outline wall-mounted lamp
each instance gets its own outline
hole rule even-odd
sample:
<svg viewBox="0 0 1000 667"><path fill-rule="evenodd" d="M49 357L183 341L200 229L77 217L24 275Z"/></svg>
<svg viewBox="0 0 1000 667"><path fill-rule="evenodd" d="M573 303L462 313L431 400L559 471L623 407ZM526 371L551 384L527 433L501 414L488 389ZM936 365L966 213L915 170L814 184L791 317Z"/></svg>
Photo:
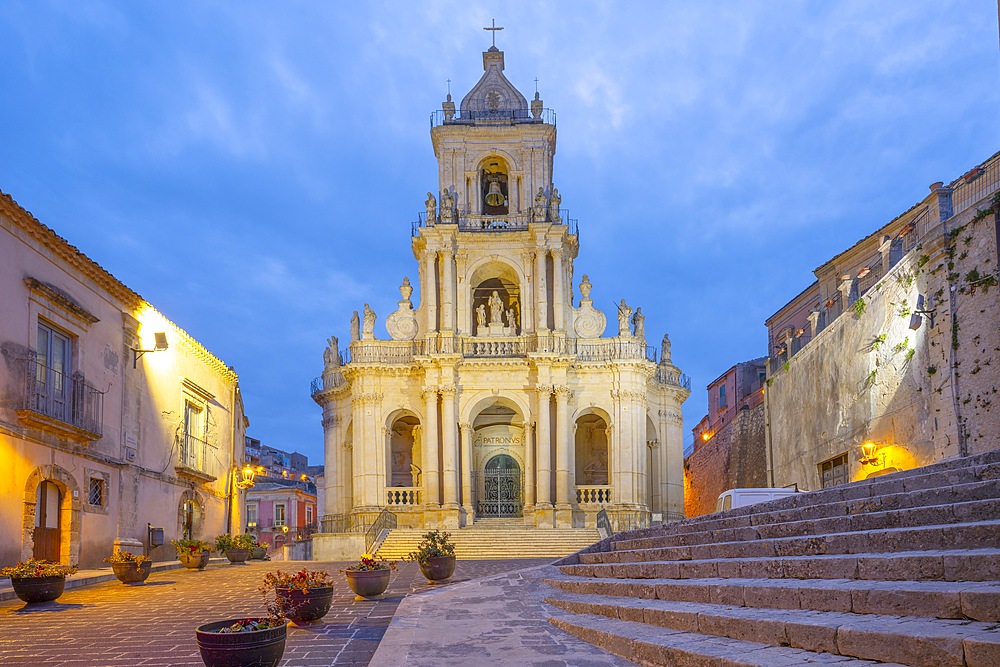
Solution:
<svg viewBox="0 0 1000 667"><path fill-rule="evenodd" d="M256 471L253 467L246 463L241 470L234 471L234 475L238 475L235 482L236 488L245 489L253 488L255 484L254 479Z"/></svg>
<svg viewBox="0 0 1000 667"><path fill-rule="evenodd" d="M862 458L858 461L863 465L873 465L880 464L884 465L885 457L885 452L877 453L878 445L873 442L869 441L862 444Z"/></svg>
<svg viewBox="0 0 1000 667"><path fill-rule="evenodd" d="M165 332L157 332L154 334L155 340L155 344L153 349L149 350L141 350L133 349L133 368L137 368L137 360L147 352L157 352L167 350L169 346Z"/></svg>
<svg viewBox="0 0 1000 667"><path fill-rule="evenodd" d="M926 309L925 306L925 299L923 295L918 295L916 305L911 315L909 326L910 330L918 330L922 323L922 316L927 316L929 327L933 329L936 310L933 308L931 296L926 299Z"/></svg>

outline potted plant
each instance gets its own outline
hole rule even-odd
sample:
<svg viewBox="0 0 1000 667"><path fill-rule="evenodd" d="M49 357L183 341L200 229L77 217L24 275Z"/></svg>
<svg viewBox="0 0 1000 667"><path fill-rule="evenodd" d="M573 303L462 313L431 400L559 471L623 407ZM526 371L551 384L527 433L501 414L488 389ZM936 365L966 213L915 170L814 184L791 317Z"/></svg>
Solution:
<svg viewBox="0 0 1000 667"><path fill-rule="evenodd" d="M386 589L389 583L391 571L396 569L395 562L380 558L376 558L369 554L364 553L357 564L349 567L342 571L345 575L349 586L356 595L356 600L366 599L381 595Z"/></svg>
<svg viewBox="0 0 1000 667"><path fill-rule="evenodd" d="M216 622L204 624L196 628L196 636L202 660L207 667L238 667L244 665L252 665L256 667L275 667L281 660L286 644L288 619L280 609L276 600L272 598L267 605L268 612L266 616Z"/></svg>
<svg viewBox="0 0 1000 667"><path fill-rule="evenodd" d="M191 569L203 570L208 564L212 549L212 545L206 542L195 539L181 539L179 540L172 540L171 543L174 547L179 560L186 568Z"/></svg>
<svg viewBox="0 0 1000 667"><path fill-rule="evenodd" d="M260 590L266 594L272 589L275 593L279 610L291 620L300 623L310 622L322 618L329 610L332 602L333 588L329 573L322 571L311 571L304 569L296 573L287 573L280 570L274 573L267 573L264 578L264 582Z"/></svg>
<svg viewBox="0 0 1000 667"><path fill-rule="evenodd" d="M148 577L151 571L152 562L150 557L143 555L134 555L127 551L117 550L109 557L104 559L104 562L110 563L117 579L125 584L142 584Z"/></svg>
<svg viewBox="0 0 1000 667"><path fill-rule="evenodd" d="M66 566L51 562L32 558L12 566L0 569L0 577L9 577L16 596L28 604L46 602L56 600L64 591L66 576L76 573L76 566Z"/></svg>
<svg viewBox="0 0 1000 667"><path fill-rule="evenodd" d="M251 549L250 560L265 560L267 556L268 543L263 541L255 541L255 546Z"/></svg>
<svg viewBox="0 0 1000 667"><path fill-rule="evenodd" d="M246 534L242 534L234 536L229 533L216 537L215 546L215 550L224 553L230 562L230 564L243 563L249 558L251 549L256 545L256 540L252 535Z"/></svg>
<svg viewBox="0 0 1000 667"><path fill-rule="evenodd" d="M410 553L408 559L417 561L422 572L429 583L445 580L451 577L454 572L456 564L456 558L454 554L454 545L449 541L450 533L436 530L424 533L416 551Z"/></svg>

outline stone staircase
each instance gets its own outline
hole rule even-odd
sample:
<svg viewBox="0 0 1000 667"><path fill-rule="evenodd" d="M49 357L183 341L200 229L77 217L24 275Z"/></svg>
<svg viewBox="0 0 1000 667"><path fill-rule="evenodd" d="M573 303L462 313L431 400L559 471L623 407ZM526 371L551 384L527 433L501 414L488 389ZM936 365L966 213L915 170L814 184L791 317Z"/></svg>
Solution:
<svg viewBox="0 0 1000 667"><path fill-rule="evenodd" d="M559 562L559 575L545 581L555 589L546 602L554 606L549 622L608 651L642 665L717 667L784 667L834 664L838 667L884 664L918 667L1000 667L1000 449L988 453L648 529L617 534Z"/></svg>
<svg viewBox="0 0 1000 667"><path fill-rule="evenodd" d="M457 559L464 560L545 558L562 558L594 543L600 539L597 529L540 529L524 526L522 519L479 519L470 527L446 531L451 534L451 541L455 544ZM415 550L425 529L392 529L376 552L380 556L393 560L400 559Z"/></svg>

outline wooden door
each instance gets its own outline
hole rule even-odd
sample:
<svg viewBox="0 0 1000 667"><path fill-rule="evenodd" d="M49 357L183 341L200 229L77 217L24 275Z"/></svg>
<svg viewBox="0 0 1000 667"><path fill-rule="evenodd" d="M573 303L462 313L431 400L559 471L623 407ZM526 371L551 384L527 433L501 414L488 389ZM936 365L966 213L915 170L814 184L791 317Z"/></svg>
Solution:
<svg viewBox="0 0 1000 667"><path fill-rule="evenodd" d="M60 561L61 528L60 521L61 494L59 488L53 483L49 481L43 481L38 488L36 498L36 509L34 533L34 558L56 562Z"/></svg>

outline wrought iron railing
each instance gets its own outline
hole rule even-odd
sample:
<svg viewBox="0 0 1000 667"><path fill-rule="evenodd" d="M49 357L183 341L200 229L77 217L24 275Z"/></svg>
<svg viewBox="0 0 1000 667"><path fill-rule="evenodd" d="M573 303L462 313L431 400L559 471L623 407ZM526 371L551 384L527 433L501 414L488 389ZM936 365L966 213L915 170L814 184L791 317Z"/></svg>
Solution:
<svg viewBox="0 0 1000 667"><path fill-rule="evenodd" d="M367 526L362 517L350 514L334 514L321 516L320 523L323 533L355 533L366 532Z"/></svg>
<svg viewBox="0 0 1000 667"><path fill-rule="evenodd" d="M89 385L82 374L78 372L68 375L37 362L34 358L18 360L15 364L24 381L19 408L59 421L100 437L103 433L103 401L104 393Z"/></svg>
<svg viewBox="0 0 1000 667"><path fill-rule="evenodd" d="M953 212L958 213L982 200L1000 188L1000 158L995 157L989 163L982 167L978 167L970 171L958 180L955 184L952 196Z"/></svg>
<svg viewBox="0 0 1000 667"><path fill-rule="evenodd" d="M570 234L579 235L579 220L570 217L570 210L560 207L557 219L547 220L549 211L547 208L544 218L536 218L532 209L522 213L492 214L477 214L462 212L457 213L457 225L460 231L483 232L524 231L529 229L529 224L536 222L567 225ZM419 236L419 229L428 226L428 222L426 212L419 212L416 220L411 223L411 237ZM455 224L446 223L441 220L434 220L432 224Z"/></svg>
<svg viewBox="0 0 1000 667"><path fill-rule="evenodd" d="M668 384L682 387L690 391L691 389L691 380L689 376L671 368L663 366L658 366L654 374L654 381L659 384Z"/></svg>
<svg viewBox="0 0 1000 667"><path fill-rule="evenodd" d="M387 501L387 505L392 506L418 506L422 504L421 493L422 495L422 487L390 487L386 489Z"/></svg>
<svg viewBox="0 0 1000 667"><path fill-rule="evenodd" d="M396 515L386 509L382 509L376 519L366 531L365 542L366 540L366 553L372 553L372 548L381 537L383 531L387 531L396 528L398 524Z"/></svg>
<svg viewBox="0 0 1000 667"><path fill-rule="evenodd" d="M206 468L209 442L190 433L183 433L181 440L180 465L193 470L203 472L207 472Z"/></svg>
<svg viewBox="0 0 1000 667"><path fill-rule="evenodd" d="M583 505L583 504L594 505L609 505L612 501L612 493L613 487L606 485L577 485L576 489L577 503Z"/></svg>
<svg viewBox="0 0 1000 667"><path fill-rule="evenodd" d="M346 380L341 372L339 372L324 375L313 379L311 383L311 395L314 396L318 393L325 390L346 385Z"/></svg>
<svg viewBox="0 0 1000 667"><path fill-rule="evenodd" d="M543 108L537 114L527 109L479 110L457 110L453 113L442 110L434 110L430 115L430 124L431 128L447 125L490 125L543 124L556 125L556 113L553 109Z"/></svg>

